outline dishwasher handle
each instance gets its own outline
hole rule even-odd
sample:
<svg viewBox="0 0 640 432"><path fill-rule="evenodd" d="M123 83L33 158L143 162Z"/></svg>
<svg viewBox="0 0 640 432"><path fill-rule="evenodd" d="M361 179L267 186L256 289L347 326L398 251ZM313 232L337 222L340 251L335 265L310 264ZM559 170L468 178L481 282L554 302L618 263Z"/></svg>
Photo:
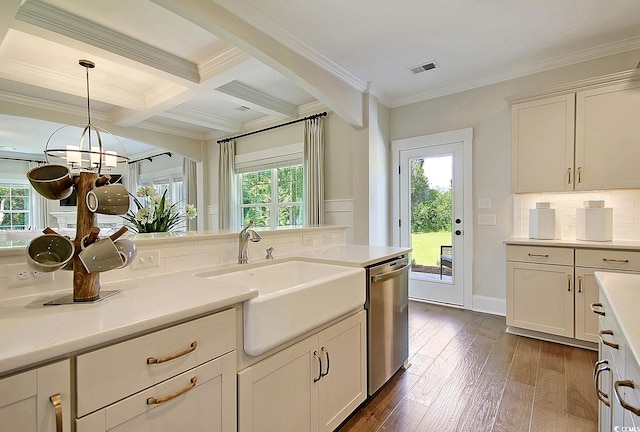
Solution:
<svg viewBox="0 0 640 432"><path fill-rule="evenodd" d="M383 273L378 275L372 275L371 278L371 282L375 283L376 282L380 282L389 279L411 267L410 263L396 270L387 273Z"/></svg>

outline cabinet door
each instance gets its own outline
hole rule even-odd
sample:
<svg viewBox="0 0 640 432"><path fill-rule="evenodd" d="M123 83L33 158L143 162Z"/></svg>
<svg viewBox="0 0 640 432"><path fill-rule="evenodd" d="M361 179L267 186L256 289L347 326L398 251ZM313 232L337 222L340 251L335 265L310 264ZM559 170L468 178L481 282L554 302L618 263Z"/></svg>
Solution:
<svg viewBox="0 0 640 432"><path fill-rule="evenodd" d="M599 342L598 331L598 316L591 311L591 304L599 301L599 289L594 276L595 269L575 267L575 275L577 286L575 294L575 338L591 342Z"/></svg>
<svg viewBox="0 0 640 432"><path fill-rule="evenodd" d="M512 189L513 193L568 191L573 189L575 94L570 94L535 101L512 105Z"/></svg>
<svg viewBox="0 0 640 432"><path fill-rule="evenodd" d="M568 337L573 337L574 331L574 303L573 266L564 266L533 264L514 262L507 262L507 325Z"/></svg>
<svg viewBox="0 0 640 432"><path fill-rule="evenodd" d="M319 383L319 419L321 432L335 430L366 398L367 393L366 356L366 313L363 311L321 332L318 336L321 355L323 359L323 375Z"/></svg>
<svg viewBox="0 0 640 432"><path fill-rule="evenodd" d="M70 362L66 360L57 363L9 377L0 380L0 429L9 431L32 432L55 432L59 430L57 426L59 421L63 430L70 430ZM54 406L54 402L59 405L59 410Z"/></svg>
<svg viewBox="0 0 640 432"><path fill-rule="evenodd" d="M317 336L312 336L238 373L238 424L240 432L315 432L318 428L317 406L318 388L314 380L320 376L319 357L316 357L318 340Z"/></svg>
<svg viewBox="0 0 640 432"><path fill-rule="evenodd" d="M236 417L235 352L232 352L188 371L91 414L76 420L76 432L163 432L188 431L231 432L236 431Z"/></svg>
<svg viewBox="0 0 640 432"><path fill-rule="evenodd" d="M575 164L577 172L576 190L586 190L620 188L635 188L640 186L640 171L637 166L637 141L640 134L640 81L611 85L577 93L576 108L576 159Z"/></svg>

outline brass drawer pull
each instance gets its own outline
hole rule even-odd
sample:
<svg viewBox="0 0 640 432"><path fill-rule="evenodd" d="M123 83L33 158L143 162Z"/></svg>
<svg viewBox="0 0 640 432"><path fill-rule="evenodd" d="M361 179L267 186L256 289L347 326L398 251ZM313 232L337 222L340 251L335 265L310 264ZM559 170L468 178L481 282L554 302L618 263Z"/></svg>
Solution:
<svg viewBox="0 0 640 432"><path fill-rule="evenodd" d="M54 409L55 413L56 427L56 432L63 432L62 405L61 396L60 393L50 396L50 401L52 402Z"/></svg>
<svg viewBox="0 0 640 432"><path fill-rule="evenodd" d="M595 309L597 308L601 308L603 307L602 303L592 303L590 306L592 312L593 312L598 315L604 316L606 315L604 311Z"/></svg>
<svg viewBox="0 0 640 432"><path fill-rule="evenodd" d="M572 169L570 168L568 168L567 173L567 184L571 184L572 183L571 178L571 173Z"/></svg>
<svg viewBox="0 0 640 432"><path fill-rule="evenodd" d="M188 354L196 350L197 346L197 341L193 341L190 346L190 347L185 350L175 354L168 356L160 358L151 357L147 358L147 364L158 364L170 361Z"/></svg>
<svg viewBox="0 0 640 432"><path fill-rule="evenodd" d="M578 276L578 293L582 293L582 276Z"/></svg>
<svg viewBox="0 0 640 432"><path fill-rule="evenodd" d="M626 264L624 263L629 263L629 260L627 259L613 259L603 258L604 263L605 262L612 263L621 263Z"/></svg>
<svg viewBox="0 0 640 432"><path fill-rule="evenodd" d="M614 349L619 349L619 344L613 342L605 341L603 335L609 335L613 336L613 331L611 330L600 330L599 332L599 336L602 343Z"/></svg>
<svg viewBox="0 0 640 432"><path fill-rule="evenodd" d="M630 411L635 415L640 417L640 408L635 407L626 402L622 397L619 390L619 387L626 387L635 388L634 382L630 380L625 380L621 381L616 381L614 384L615 391L619 400L621 406L626 409Z"/></svg>
<svg viewBox="0 0 640 432"><path fill-rule="evenodd" d="M535 254L529 253L528 256L531 257L543 258L547 258L550 256L547 254Z"/></svg>
<svg viewBox="0 0 640 432"><path fill-rule="evenodd" d="M568 285L568 290L566 291L570 292L571 290L571 275L567 275Z"/></svg>
<svg viewBox="0 0 640 432"><path fill-rule="evenodd" d="M184 394L189 391L196 387L197 381L197 377L193 376L191 380L190 384L186 387L171 394L164 397L158 398L151 397L147 398L147 405L151 405L160 404L164 403Z"/></svg>
<svg viewBox="0 0 640 432"><path fill-rule="evenodd" d="M580 167L578 167L577 172L577 183L580 184L581 182L581 172L582 168Z"/></svg>
<svg viewBox="0 0 640 432"><path fill-rule="evenodd" d="M609 366L607 360L602 360L595 363L594 374L594 383L596 390L597 397L605 406L610 407L609 395L601 390L600 391L599 384L599 378L601 373L605 371L611 371Z"/></svg>

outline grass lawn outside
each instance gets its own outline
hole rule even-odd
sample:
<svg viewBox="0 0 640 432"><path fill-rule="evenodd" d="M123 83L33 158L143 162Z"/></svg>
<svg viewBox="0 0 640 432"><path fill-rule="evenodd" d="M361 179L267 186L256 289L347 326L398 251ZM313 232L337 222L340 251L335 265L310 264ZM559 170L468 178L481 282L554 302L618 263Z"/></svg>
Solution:
<svg viewBox="0 0 640 432"><path fill-rule="evenodd" d="M439 266L440 248L441 245L451 245L452 241L452 233L443 231L444 232L418 233L412 233L411 246L413 249L412 256L416 264L428 266Z"/></svg>

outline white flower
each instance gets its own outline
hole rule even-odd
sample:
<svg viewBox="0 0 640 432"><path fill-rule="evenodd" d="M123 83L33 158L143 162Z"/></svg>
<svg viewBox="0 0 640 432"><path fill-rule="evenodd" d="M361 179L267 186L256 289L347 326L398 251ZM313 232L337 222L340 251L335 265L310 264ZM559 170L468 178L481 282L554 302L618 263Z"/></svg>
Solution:
<svg viewBox="0 0 640 432"><path fill-rule="evenodd" d="M151 223L154 221L155 215L155 211L154 207L150 206L146 206L148 207L141 208L136 214L135 219L142 224L146 224Z"/></svg>
<svg viewBox="0 0 640 432"><path fill-rule="evenodd" d="M197 215L197 211L194 205L188 204L187 203L186 210L186 218L188 219L192 219L196 217Z"/></svg>
<svg viewBox="0 0 640 432"><path fill-rule="evenodd" d="M136 195L139 197L151 197L156 196L158 195L154 188L151 186L141 186L137 191Z"/></svg>
<svg viewBox="0 0 640 432"><path fill-rule="evenodd" d="M148 200L149 204L155 206L157 206L160 202L162 198L160 195L154 194L156 195L149 195Z"/></svg>

